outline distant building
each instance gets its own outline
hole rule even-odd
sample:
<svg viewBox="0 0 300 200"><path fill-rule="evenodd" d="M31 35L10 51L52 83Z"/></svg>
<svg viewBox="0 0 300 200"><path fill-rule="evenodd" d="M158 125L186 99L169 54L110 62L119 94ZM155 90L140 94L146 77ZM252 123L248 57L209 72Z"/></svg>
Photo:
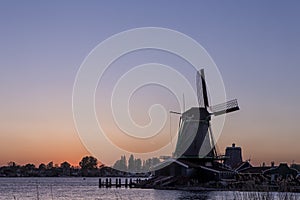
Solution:
<svg viewBox="0 0 300 200"><path fill-rule="evenodd" d="M285 163L279 163L281 164L277 167L272 168L265 171L264 170L264 175L271 175L271 180L275 180L276 178L281 177L284 179L288 178L289 177L296 177L298 174L299 173L298 170L288 167L289 166Z"/></svg>
<svg viewBox="0 0 300 200"><path fill-rule="evenodd" d="M291 164L291 168L295 169L300 172L300 164Z"/></svg>
<svg viewBox="0 0 300 200"><path fill-rule="evenodd" d="M226 149L225 156L227 158L224 162L224 164L233 169L235 168L242 163L242 156L241 147L236 147L234 142L231 147L227 147Z"/></svg>

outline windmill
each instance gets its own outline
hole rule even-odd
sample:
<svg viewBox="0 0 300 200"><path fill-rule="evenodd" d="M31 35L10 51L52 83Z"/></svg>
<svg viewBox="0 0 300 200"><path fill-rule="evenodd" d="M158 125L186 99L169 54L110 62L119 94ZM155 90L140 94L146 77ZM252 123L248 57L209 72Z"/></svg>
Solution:
<svg viewBox="0 0 300 200"><path fill-rule="evenodd" d="M239 110L238 103L236 99L220 104L213 106L209 106L208 93L205 78L204 69L199 70L196 76L197 90L197 95L198 99L199 107L193 107L183 113L180 118L179 130L177 143L174 155L177 158L193 158L212 159L210 160L218 159L218 157L213 138L210 121L212 116L216 116L232 112Z"/></svg>

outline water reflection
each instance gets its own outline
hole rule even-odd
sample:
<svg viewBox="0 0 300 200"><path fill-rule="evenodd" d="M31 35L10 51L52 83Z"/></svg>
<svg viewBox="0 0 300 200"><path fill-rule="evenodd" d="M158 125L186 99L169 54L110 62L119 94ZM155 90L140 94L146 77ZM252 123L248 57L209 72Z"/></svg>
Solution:
<svg viewBox="0 0 300 200"><path fill-rule="evenodd" d="M206 200L211 199L210 196L209 192L187 192L180 194L180 196L176 199L181 200Z"/></svg>
<svg viewBox="0 0 300 200"><path fill-rule="evenodd" d="M243 199L247 200L249 199L253 200L260 199L272 199L279 200L283 199L300 200L300 194L290 193L272 193L250 192L233 192L229 191L201 192L182 191L174 190L133 189L117 188L98 188L98 178L87 178L84 180L81 178L55 178L0 178L0 199L15 199L30 200L34 199L53 200L85 199L92 200L128 199L135 200L154 200L158 199L167 200L195 200L236 200Z"/></svg>

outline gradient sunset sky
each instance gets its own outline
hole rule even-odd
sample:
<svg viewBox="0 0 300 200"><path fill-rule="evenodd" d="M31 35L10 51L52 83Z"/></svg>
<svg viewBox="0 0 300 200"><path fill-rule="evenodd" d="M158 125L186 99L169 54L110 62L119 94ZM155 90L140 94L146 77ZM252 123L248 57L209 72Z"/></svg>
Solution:
<svg viewBox="0 0 300 200"><path fill-rule="evenodd" d="M228 98L237 98L241 107L240 111L228 116L221 136L218 142L218 148L222 152L234 142L243 149L243 159L250 159L253 164L276 162L300 163L300 45L300 1L295 1L0 1L0 8L0 165L5 165L11 160L19 164L48 162L53 161L58 164L66 160L77 166L81 158L89 153L81 142L74 125L72 111L72 92L76 74L83 60L96 45L112 35L129 29L141 27L163 27L179 31L193 38L206 49L217 65L223 78ZM173 60L167 55L156 55L160 52L145 52L141 55L137 54L133 57L140 61L147 62L155 58L157 62L164 59ZM96 97L99 101L98 112L101 119L101 99L105 93L99 92ZM163 99L164 95L161 88L148 88ZM130 68L135 62L130 58L119 64ZM144 114L142 100L137 94L140 104L133 113L140 112ZM108 81L98 89L110 90L111 86ZM112 75L120 72L117 63ZM143 118L135 117L143 125ZM148 105L151 100L143 103ZM146 56L151 54L151 59Z"/></svg>

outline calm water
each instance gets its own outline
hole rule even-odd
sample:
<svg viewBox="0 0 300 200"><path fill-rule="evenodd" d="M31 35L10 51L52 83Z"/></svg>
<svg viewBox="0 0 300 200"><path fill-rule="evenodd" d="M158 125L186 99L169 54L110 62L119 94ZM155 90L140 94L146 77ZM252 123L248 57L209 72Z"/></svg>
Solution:
<svg viewBox="0 0 300 200"><path fill-rule="evenodd" d="M85 178L87 179L79 178L0 178L0 199L25 199L33 199L48 200L57 199L61 200L70 199L74 200L81 199L90 199L96 200L103 199L107 200L112 199L126 199L135 200L142 199L140 200L157 199L169 200L178 199L192 199L207 200L214 199L223 200L247 199L257 199L257 195L262 196L265 194L261 193L223 192L189 192L185 191L141 189L110 188L108 189L104 188L98 189L98 178ZM284 194L278 193L267 194L272 195L272 199L283 199ZM289 194L289 199L293 199L300 200L300 194Z"/></svg>

